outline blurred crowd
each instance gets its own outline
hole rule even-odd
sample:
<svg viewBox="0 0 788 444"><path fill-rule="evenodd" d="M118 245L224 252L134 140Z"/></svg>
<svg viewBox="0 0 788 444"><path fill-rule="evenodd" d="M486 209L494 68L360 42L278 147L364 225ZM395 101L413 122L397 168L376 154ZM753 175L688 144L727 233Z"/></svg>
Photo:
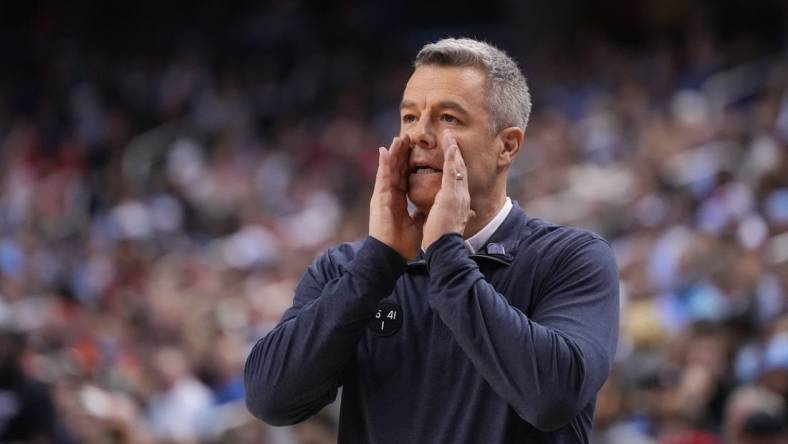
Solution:
<svg viewBox="0 0 788 444"><path fill-rule="evenodd" d="M10 36L27 36L27 45L0 44L0 56L15 63L0 78L0 442L73 443L235 443L320 444L335 442L336 406L291 429L271 428L250 417L243 404L242 366L248 349L274 325L291 302L293 288L309 261L330 245L366 236L368 200L376 166L376 150L398 132L398 101L410 72L409 59L426 39L414 37L384 53L335 44L316 23L320 15L286 3L228 24L249 44L229 53L206 42L195 29L174 27L175 42L166 49L104 51L67 39L51 52L49 37L58 36L58 12L45 11ZM593 32L572 49L555 45L519 52L528 30L501 37L499 43L521 61L536 100L524 148L510 175L510 195L532 216L592 229L612 242L622 274L621 338L613 374L598 396L593 444L788 443L788 33L766 51L751 34L724 38L703 20L689 21L683 37L635 48ZM344 25L366 20L342 11Z"/></svg>

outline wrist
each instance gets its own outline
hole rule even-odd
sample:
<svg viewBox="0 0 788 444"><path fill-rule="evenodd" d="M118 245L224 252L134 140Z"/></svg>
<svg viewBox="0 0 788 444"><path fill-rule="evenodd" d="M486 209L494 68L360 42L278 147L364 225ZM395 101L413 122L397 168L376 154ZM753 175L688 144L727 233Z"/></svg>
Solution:
<svg viewBox="0 0 788 444"><path fill-rule="evenodd" d="M370 232L369 237L382 244L386 246L395 252L400 256L402 260L407 261L411 260L418 255L418 248L408 248L383 236L376 235Z"/></svg>
<svg viewBox="0 0 788 444"><path fill-rule="evenodd" d="M459 233L445 233L428 247L425 251L425 258L428 268L431 272L438 269L453 268L450 264L455 263L457 259L466 258L469 254L462 237Z"/></svg>
<svg viewBox="0 0 788 444"><path fill-rule="evenodd" d="M349 271L364 277L370 281L376 283L376 286L386 287L392 284L405 270L407 263L397 251L384 242L370 235L364 243L354 258L348 266Z"/></svg>
<svg viewBox="0 0 788 444"><path fill-rule="evenodd" d="M425 234L422 244L422 248L425 252L434 244L439 240L445 236L450 235L458 235L462 238L462 230L446 230L441 232L434 235L426 236Z"/></svg>

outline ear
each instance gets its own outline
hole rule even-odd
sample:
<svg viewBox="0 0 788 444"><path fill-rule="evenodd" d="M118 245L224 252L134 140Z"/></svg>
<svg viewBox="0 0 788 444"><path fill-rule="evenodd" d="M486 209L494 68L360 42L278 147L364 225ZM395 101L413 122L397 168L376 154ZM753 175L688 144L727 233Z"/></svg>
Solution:
<svg viewBox="0 0 788 444"><path fill-rule="evenodd" d="M524 130L518 127L510 127L501 131L498 136L500 139L502 148L499 153L498 162L499 167L507 167L511 164L521 148L524 138Z"/></svg>

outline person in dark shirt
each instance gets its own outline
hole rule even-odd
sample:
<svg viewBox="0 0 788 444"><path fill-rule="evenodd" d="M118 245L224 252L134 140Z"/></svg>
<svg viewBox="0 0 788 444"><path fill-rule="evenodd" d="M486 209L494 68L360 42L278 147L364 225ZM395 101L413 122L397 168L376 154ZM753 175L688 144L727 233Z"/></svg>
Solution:
<svg viewBox="0 0 788 444"><path fill-rule="evenodd" d="M49 389L46 385L28 376L24 371L20 364L26 341L25 334L7 325L7 320L2 320L0 324L0 443L12 443L21 442L35 444L53 443L55 439L55 410Z"/></svg>
<svg viewBox="0 0 788 444"><path fill-rule="evenodd" d="M468 39L446 39L425 46L418 54L401 103L401 132L388 149L380 148L378 170L370 205L369 237L332 248L313 261L296 288L294 301L277 326L254 346L245 364L246 403L252 414L273 425L295 424L313 415L336 398L339 386L343 386L338 441L344 443L588 443L596 395L611 370L618 334L618 272L609 244L588 231L555 225L527 215L506 193L506 175L522 145L531 105L525 78L511 57L491 45ZM408 214L408 198L415 208Z"/></svg>

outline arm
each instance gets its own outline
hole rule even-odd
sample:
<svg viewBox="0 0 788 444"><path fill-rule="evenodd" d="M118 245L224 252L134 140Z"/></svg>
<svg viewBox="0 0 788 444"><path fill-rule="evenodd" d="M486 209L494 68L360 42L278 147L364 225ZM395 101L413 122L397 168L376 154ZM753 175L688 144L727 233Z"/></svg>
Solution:
<svg viewBox="0 0 788 444"><path fill-rule="evenodd" d="M392 292L397 279L404 271L406 263L398 253L374 238L368 237L354 259L339 273L327 254L318 259L305 273L296 289L294 303L277 326L254 346L246 362L245 368L246 404L254 415L274 425L295 424L315 414L336 397L340 374L352 357L368 323L374 314L378 301Z"/></svg>
<svg viewBox="0 0 788 444"><path fill-rule="evenodd" d="M430 290L429 303L452 332L455 339L493 390L506 400L524 420L541 430L548 431L560 428L573 419L595 395L608 376L614 356L618 329L618 280L616 264L609 246L601 239L590 236L574 240L554 263L561 268L552 270L530 317L514 307L486 281L474 261L470 259L459 234L446 234L431 245L426 254L430 273Z"/></svg>
<svg viewBox="0 0 788 444"><path fill-rule="evenodd" d="M394 139L389 150L380 147L378 169L370 205L369 236L351 262L345 266L332 264L328 253L309 268L296 288L294 304L284 315L279 325L255 345L246 362L244 371L247 407L256 416L274 425L292 424L304 420L335 399L340 375L351 359L369 321L374 314L378 301L392 292L396 281L406 268L405 258L412 258L418 253L424 215L408 215L404 188L407 181L407 161L411 142L407 137Z"/></svg>

